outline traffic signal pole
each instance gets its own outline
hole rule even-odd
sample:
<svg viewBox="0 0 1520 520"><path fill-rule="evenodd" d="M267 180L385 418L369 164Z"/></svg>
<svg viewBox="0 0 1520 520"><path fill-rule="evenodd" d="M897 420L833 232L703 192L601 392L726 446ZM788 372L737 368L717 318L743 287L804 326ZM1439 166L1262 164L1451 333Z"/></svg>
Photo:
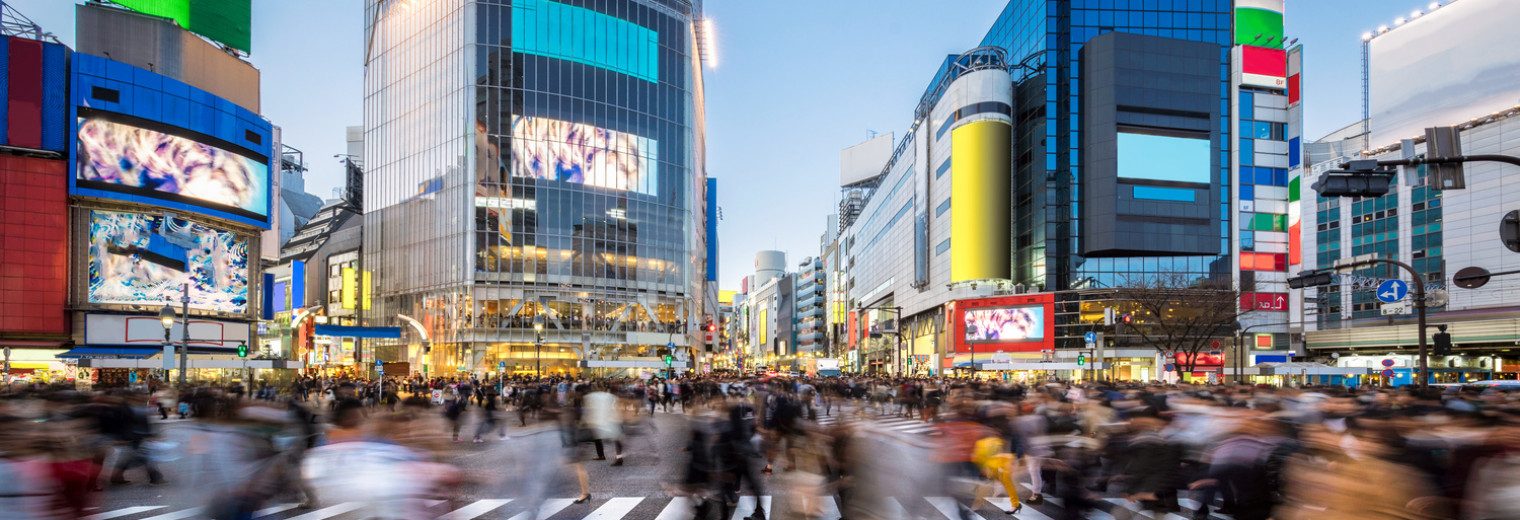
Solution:
<svg viewBox="0 0 1520 520"><path fill-rule="evenodd" d="M1420 274L1409 264L1396 260L1377 258L1353 258L1336 262L1334 266L1336 270L1349 269L1354 269L1358 267L1379 264L1395 265L1407 272L1411 277L1411 292L1413 296L1417 315L1418 335L1419 376L1419 385L1421 389L1428 388L1429 373L1427 336L1426 332L1427 324L1427 309L1425 297L1424 281Z"/></svg>

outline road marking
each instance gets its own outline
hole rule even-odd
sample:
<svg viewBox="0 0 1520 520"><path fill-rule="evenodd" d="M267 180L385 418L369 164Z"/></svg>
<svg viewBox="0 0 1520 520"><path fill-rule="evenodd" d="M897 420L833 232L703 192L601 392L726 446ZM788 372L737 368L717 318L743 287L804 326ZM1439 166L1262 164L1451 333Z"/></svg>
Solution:
<svg viewBox="0 0 1520 520"><path fill-rule="evenodd" d="M695 505L692 500L686 497L674 497L654 520L691 520L694 515L694 509Z"/></svg>
<svg viewBox="0 0 1520 520"><path fill-rule="evenodd" d="M365 504L360 502L347 502L304 514L288 519L289 520L322 520L363 508Z"/></svg>
<svg viewBox="0 0 1520 520"><path fill-rule="evenodd" d="M1053 520L1053 519L1029 505L1025 503L1025 507L1017 514L1012 516L1020 520ZM996 507L1001 511L1005 512L1013 508L1011 499L1007 497L996 497L994 498L987 498L986 501Z"/></svg>
<svg viewBox="0 0 1520 520"><path fill-rule="evenodd" d="M959 515L959 505L955 499L948 497L925 497L925 500L929 502L932 506L947 518L964 518ZM974 512L970 512L968 517L975 520L985 520Z"/></svg>
<svg viewBox="0 0 1520 520"><path fill-rule="evenodd" d="M439 517L438 520L467 520L475 518L510 502L512 499L488 499L486 500L480 500L454 511Z"/></svg>
<svg viewBox="0 0 1520 520"><path fill-rule="evenodd" d="M165 508L167 506L139 506L137 507L132 507L106 512L84 517L82 520L107 520L141 513Z"/></svg>
<svg viewBox="0 0 1520 520"><path fill-rule="evenodd" d="M281 504L257 511L253 513L253 517L257 518L274 515L297 507L300 505L293 503L289 503L287 504Z"/></svg>
<svg viewBox="0 0 1520 520"><path fill-rule="evenodd" d="M574 499L549 499L540 504L538 514L536 520L546 520L574 503ZM523 512L511 518L510 520L528 520L531 516L530 512Z"/></svg>
<svg viewBox="0 0 1520 520"><path fill-rule="evenodd" d="M618 497L610 500L582 520L616 520L621 518L637 506L644 499L640 497Z"/></svg>
<svg viewBox="0 0 1520 520"><path fill-rule="evenodd" d="M175 512L150 517L142 520L179 520L190 517L200 515L203 508L197 507Z"/></svg>

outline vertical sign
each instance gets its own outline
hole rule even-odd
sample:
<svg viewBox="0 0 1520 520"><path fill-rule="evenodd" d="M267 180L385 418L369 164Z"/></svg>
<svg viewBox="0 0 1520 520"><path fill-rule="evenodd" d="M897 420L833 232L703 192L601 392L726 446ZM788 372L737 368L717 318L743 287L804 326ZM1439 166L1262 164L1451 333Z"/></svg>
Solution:
<svg viewBox="0 0 1520 520"><path fill-rule="evenodd" d="M305 308L304 307L305 300L304 287L306 275L306 269L305 262L297 260L292 262L292 278L290 283L291 299L290 307L295 315Z"/></svg>
<svg viewBox="0 0 1520 520"><path fill-rule="evenodd" d="M356 305L356 288L357 282L356 269L349 267L344 267L341 271L341 305L343 309L354 309Z"/></svg>
<svg viewBox="0 0 1520 520"><path fill-rule="evenodd" d="M361 302L361 306L362 310L370 310L371 306L371 271L365 270L362 274L360 283L361 287L360 291L362 295Z"/></svg>
<svg viewBox="0 0 1520 520"><path fill-rule="evenodd" d="M1287 59L1288 89L1288 108L1286 134L1289 143L1288 150L1289 178L1289 237L1288 263L1293 267L1301 264L1302 251L1301 238L1301 179L1304 167L1302 157L1302 85L1301 81L1302 45L1297 45L1288 51Z"/></svg>

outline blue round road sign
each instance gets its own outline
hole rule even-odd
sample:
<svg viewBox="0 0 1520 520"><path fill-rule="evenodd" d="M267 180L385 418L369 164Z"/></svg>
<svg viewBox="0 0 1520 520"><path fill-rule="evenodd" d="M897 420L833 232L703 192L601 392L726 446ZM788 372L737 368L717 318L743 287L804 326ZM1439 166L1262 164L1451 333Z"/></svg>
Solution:
<svg viewBox="0 0 1520 520"><path fill-rule="evenodd" d="M1390 369L1384 369L1382 372L1382 376L1386 377L1390 377L1390 378L1395 376L1395 374L1394 370Z"/></svg>
<svg viewBox="0 0 1520 520"><path fill-rule="evenodd" d="M1165 371L1169 372L1174 371L1174 366L1171 364L1168 364L1164 365L1164 371Z"/></svg>
<svg viewBox="0 0 1520 520"><path fill-rule="evenodd" d="M1096 343L1096 332L1086 332L1084 338L1086 343Z"/></svg>
<svg viewBox="0 0 1520 520"><path fill-rule="evenodd" d="M1383 281L1377 288L1377 298L1384 303L1395 303L1405 298L1408 292L1408 287L1407 283L1401 280L1393 279Z"/></svg>
<svg viewBox="0 0 1520 520"><path fill-rule="evenodd" d="M1395 361L1391 359L1384 359L1381 364L1385 367L1392 367L1395 365Z"/></svg>

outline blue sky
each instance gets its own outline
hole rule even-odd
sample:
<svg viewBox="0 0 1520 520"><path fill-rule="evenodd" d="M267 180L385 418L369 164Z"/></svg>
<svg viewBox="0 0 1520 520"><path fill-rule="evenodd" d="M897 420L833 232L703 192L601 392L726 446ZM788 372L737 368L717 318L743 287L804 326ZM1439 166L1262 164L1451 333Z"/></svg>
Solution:
<svg viewBox="0 0 1520 520"><path fill-rule="evenodd" d="M754 252L764 249L785 250L792 265L817 252L819 236L837 198L838 150L869 138L869 131L902 133L921 94L942 57L975 47L1007 0L706 0L706 8L717 29L718 65L707 72L708 172L719 179L719 204L722 208L720 282L724 289L737 289L740 278L752 271ZM344 152L344 126L362 124L362 0L258 0L254 2L252 63L263 71L263 113L284 130L284 142L307 153L309 191L325 198L341 181L341 167L331 155ZM1360 34L1427 5L1430 0L1287 0L1287 35L1305 45L1305 136L1314 139L1358 119L1360 114ZM5 1L69 44L74 43L73 0L9 0Z"/></svg>

